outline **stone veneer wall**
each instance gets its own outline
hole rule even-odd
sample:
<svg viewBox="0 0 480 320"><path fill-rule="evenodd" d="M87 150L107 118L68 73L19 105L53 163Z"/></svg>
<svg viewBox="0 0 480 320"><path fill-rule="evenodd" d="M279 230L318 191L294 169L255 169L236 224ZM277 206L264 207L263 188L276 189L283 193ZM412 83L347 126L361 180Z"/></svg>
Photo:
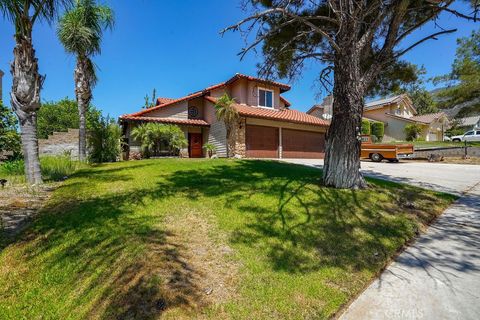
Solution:
<svg viewBox="0 0 480 320"><path fill-rule="evenodd" d="M246 122L245 118L241 118L236 129L236 134L235 155L239 156L243 158L246 157Z"/></svg>
<svg viewBox="0 0 480 320"><path fill-rule="evenodd" d="M68 129L68 132L55 132L46 139L39 139L39 151L40 155L63 155L69 152L71 153L72 158L78 158L79 144L79 129Z"/></svg>

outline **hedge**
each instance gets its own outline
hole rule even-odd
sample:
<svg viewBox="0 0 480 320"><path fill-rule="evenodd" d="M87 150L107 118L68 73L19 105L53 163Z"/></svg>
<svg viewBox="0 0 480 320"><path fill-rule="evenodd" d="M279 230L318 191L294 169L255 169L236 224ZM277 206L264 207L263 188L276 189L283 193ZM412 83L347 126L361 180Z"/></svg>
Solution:
<svg viewBox="0 0 480 320"><path fill-rule="evenodd" d="M373 122L371 125L371 134L376 137L379 142L383 140L384 132L384 123L382 122Z"/></svg>
<svg viewBox="0 0 480 320"><path fill-rule="evenodd" d="M369 120L363 119L362 118L361 133L364 135L370 135L371 133L371 125Z"/></svg>

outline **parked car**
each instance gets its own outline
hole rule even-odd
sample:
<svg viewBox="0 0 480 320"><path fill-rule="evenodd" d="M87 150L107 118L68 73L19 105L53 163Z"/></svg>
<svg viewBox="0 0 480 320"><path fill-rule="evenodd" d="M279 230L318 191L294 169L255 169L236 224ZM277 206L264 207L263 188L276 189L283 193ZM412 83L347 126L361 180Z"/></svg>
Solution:
<svg viewBox="0 0 480 320"><path fill-rule="evenodd" d="M384 158L390 162L397 162L401 159L409 158L413 157L414 150L414 146L411 144L389 144L373 143L370 135L362 135L361 137L362 141L361 146L361 158L368 158L375 162L381 162Z"/></svg>
<svg viewBox="0 0 480 320"><path fill-rule="evenodd" d="M469 131L462 135L453 136L451 137L451 141L455 142L470 141L480 141L480 129L476 129L478 130L473 130Z"/></svg>

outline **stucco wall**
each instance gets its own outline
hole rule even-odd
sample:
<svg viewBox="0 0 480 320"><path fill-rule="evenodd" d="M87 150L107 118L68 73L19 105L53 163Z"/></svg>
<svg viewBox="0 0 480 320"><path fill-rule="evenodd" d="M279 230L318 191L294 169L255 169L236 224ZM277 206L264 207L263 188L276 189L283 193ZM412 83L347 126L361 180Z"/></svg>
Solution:
<svg viewBox="0 0 480 320"><path fill-rule="evenodd" d="M176 104L161 108L145 114L145 116L166 118L168 117L182 119L188 119L188 101L183 101Z"/></svg>

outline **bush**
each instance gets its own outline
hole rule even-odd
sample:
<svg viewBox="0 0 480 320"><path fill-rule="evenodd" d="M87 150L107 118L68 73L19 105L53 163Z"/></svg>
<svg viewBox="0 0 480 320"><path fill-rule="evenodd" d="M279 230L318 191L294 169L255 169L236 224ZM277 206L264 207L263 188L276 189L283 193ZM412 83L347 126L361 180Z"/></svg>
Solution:
<svg viewBox="0 0 480 320"><path fill-rule="evenodd" d="M203 146L207 153L209 158L211 158L214 153L216 153L217 148L216 147L214 144L210 143L205 143Z"/></svg>
<svg viewBox="0 0 480 320"><path fill-rule="evenodd" d="M62 156L44 156L40 158L41 169L43 178L47 181L56 181L61 180L65 177L71 175L82 166L78 161L73 161L69 155L64 155ZM0 164L0 178L6 178L9 180L15 180L15 182L24 182L24 160L17 160L13 161L8 161Z"/></svg>
<svg viewBox="0 0 480 320"><path fill-rule="evenodd" d="M369 120L363 119L362 118L362 122L361 131L362 135L370 135L371 133L371 124Z"/></svg>
<svg viewBox="0 0 480 320"><path fill-rule="evenodd" d="M79 169L80 163L71 159L70 155L67 154L62 156L45 156L40 158L40 163L42 172L42 176L47 180L51 180L56 181L61 180L65 177L72 175L75 171Z"/></svg>
<svg viewBox="0 0 480 320"><path fill-rule="evenodd" d="M89 132L87 140L88 151L88 160L93 163L114 162L119 159L121 151L121 128L116 124L114 120L107 117L100 116L98 121L93 122Z"/></svg>
<svg viewBox="0 0 480 320"><path fill-rule="evenodd" d="M406 140L409 141L415 141L418 137L422 130L421 126L417 124L410 124L405 126L404 131L406 136Z"/></svg>
<svg viewBox="0 0 480 320"><path fill-rule="evenodd" d="M384 123L382 122L375 122L371 123L371 135L376 137L376 141L380 142L383 140L384 132Z"/></svg>
<svg viewBox="0 0 480 320"><path fill-rule="evenodd" d="M162 155L179 155L180 150L188 146L188 143L182 130L176 125L153 123L145 123L138 126L132 130L132 137L141 143L142 155L146 157Z"/></svg>

